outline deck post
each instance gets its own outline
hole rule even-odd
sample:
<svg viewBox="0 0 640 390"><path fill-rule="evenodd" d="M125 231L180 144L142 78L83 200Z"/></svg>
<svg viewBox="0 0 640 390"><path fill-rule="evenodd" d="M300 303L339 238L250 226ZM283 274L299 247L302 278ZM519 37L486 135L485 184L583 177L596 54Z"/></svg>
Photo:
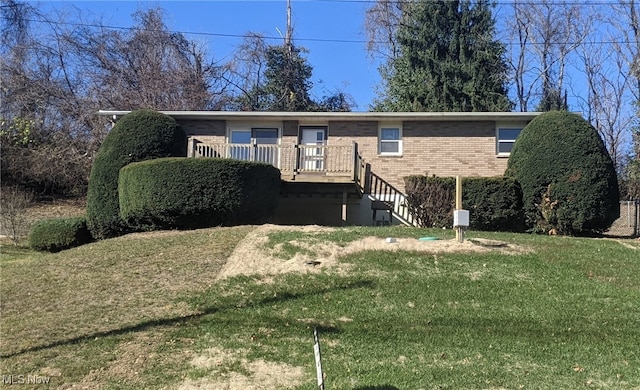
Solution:
<svg viewBox="0 0 640 390"><path fill-rule="evenodd" d="M298 143L294 143L294 156L293 176L295 180L295 176L299 173L300 157L300 146Z"/></svg>
<svg viewBox="0 0 640 390"><path fill-rule="evenodd" d="M346 191L343 191L342 196L342 224L345 225L346 225L347 221L347 199L348 195Z"/></svg>
<svg viewBox="0 0 640 390"><path fill-rule="evenodd" d="M194 137L190 137L188 138L187 153L187 157L195 157L195 141Z"/></svg>
<svg viewBox="0 0 640 390"><path fill-rule="evenodd" d="M354 181L357 182L358 180L358 164L359 166L358 156L357 143L354 141L352 141L352 176Z"/></svg>

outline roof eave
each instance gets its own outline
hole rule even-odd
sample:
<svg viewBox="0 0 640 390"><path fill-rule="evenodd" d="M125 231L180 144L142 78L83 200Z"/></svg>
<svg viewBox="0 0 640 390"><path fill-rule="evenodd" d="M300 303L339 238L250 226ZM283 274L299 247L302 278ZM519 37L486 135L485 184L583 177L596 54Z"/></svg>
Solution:
<svg viewBox="0 0 640 390"><path fill-rule="evenodd" d="M274 112L252 111L159 111L176 119L203 120L282 120L315 121L360 121L364 120L375 121L405 121L409 120L438 121L452 120L457 121L477 121L481 120L494 121L529 121L538 116L541 112ZM97 113L101 116L108 116L116 120L130 112L119 110L101 110Z"/></svg>

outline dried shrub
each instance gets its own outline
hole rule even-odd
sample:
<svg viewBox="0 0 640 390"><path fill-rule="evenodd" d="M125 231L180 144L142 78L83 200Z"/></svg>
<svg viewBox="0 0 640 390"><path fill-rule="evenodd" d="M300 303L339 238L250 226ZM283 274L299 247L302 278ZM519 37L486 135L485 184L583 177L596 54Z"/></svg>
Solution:
<svg viewBox="0 0 640 390"><path fill-rule="evenodd" d="M25 191L15 186L1 187L0 202L0 221L2 228L2 234L7 235L16 245L22 238L26 237L29 223L27 215L27 211L34 199L33 194Z"/></svg>
<svg viewBox="0 0 640 390"><path fill-rule="evenodd" d="M455 179L451 178L445 178L421 176L410 176L405 178L406 199L410 213L413 215L420 227L450 227L453 218Z"/></svg>

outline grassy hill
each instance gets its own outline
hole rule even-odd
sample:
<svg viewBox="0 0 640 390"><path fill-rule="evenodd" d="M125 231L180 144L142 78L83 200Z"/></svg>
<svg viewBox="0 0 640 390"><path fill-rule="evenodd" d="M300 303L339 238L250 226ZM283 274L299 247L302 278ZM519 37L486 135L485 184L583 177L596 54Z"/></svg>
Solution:
<svg viewBox="0 0 640 390"><path fill-rule="evenodd" d="M128 235L53 254L36 253L9 245L2 245L0 283L1 374L5 385L7 380L39 382L20 388L65 388L72 385L100 389L189 388L316 388L312 330L319 329L327 388L341 389L522 388L640 388L640 242L471 232L470 237L502 242L505 246L487 247L415 243L422 235L451 240L451 231L404 228L278 229L249 226L243 227ZM386 244L384 237L397 237L396 244ZM255 268L268 263L272 269ZM232 262L235 272L227 273Z"/></svg>

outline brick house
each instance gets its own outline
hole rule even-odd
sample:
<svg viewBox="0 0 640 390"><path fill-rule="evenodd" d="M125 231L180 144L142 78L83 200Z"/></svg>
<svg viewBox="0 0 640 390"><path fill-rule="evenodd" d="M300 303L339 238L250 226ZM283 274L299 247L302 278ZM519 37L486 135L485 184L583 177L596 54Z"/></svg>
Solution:
<svg viewBox="0 0 640 390"><path fill-rule="evenodd" d="M234 158L270 163L280 169L283 179L280 206L273 222L284 224L322 224L331 225L348 224L363 225L413 222L404 204L404 176L418 174L445 176L498 176L504 173L512 146L521 129L540 113L500 112L461 113L457 112L392 113L388 112L239 112L217 111L164 111L179 123L189 138L187 156ZM101 111L100 114L117 119L128 111Z"/></svg>

